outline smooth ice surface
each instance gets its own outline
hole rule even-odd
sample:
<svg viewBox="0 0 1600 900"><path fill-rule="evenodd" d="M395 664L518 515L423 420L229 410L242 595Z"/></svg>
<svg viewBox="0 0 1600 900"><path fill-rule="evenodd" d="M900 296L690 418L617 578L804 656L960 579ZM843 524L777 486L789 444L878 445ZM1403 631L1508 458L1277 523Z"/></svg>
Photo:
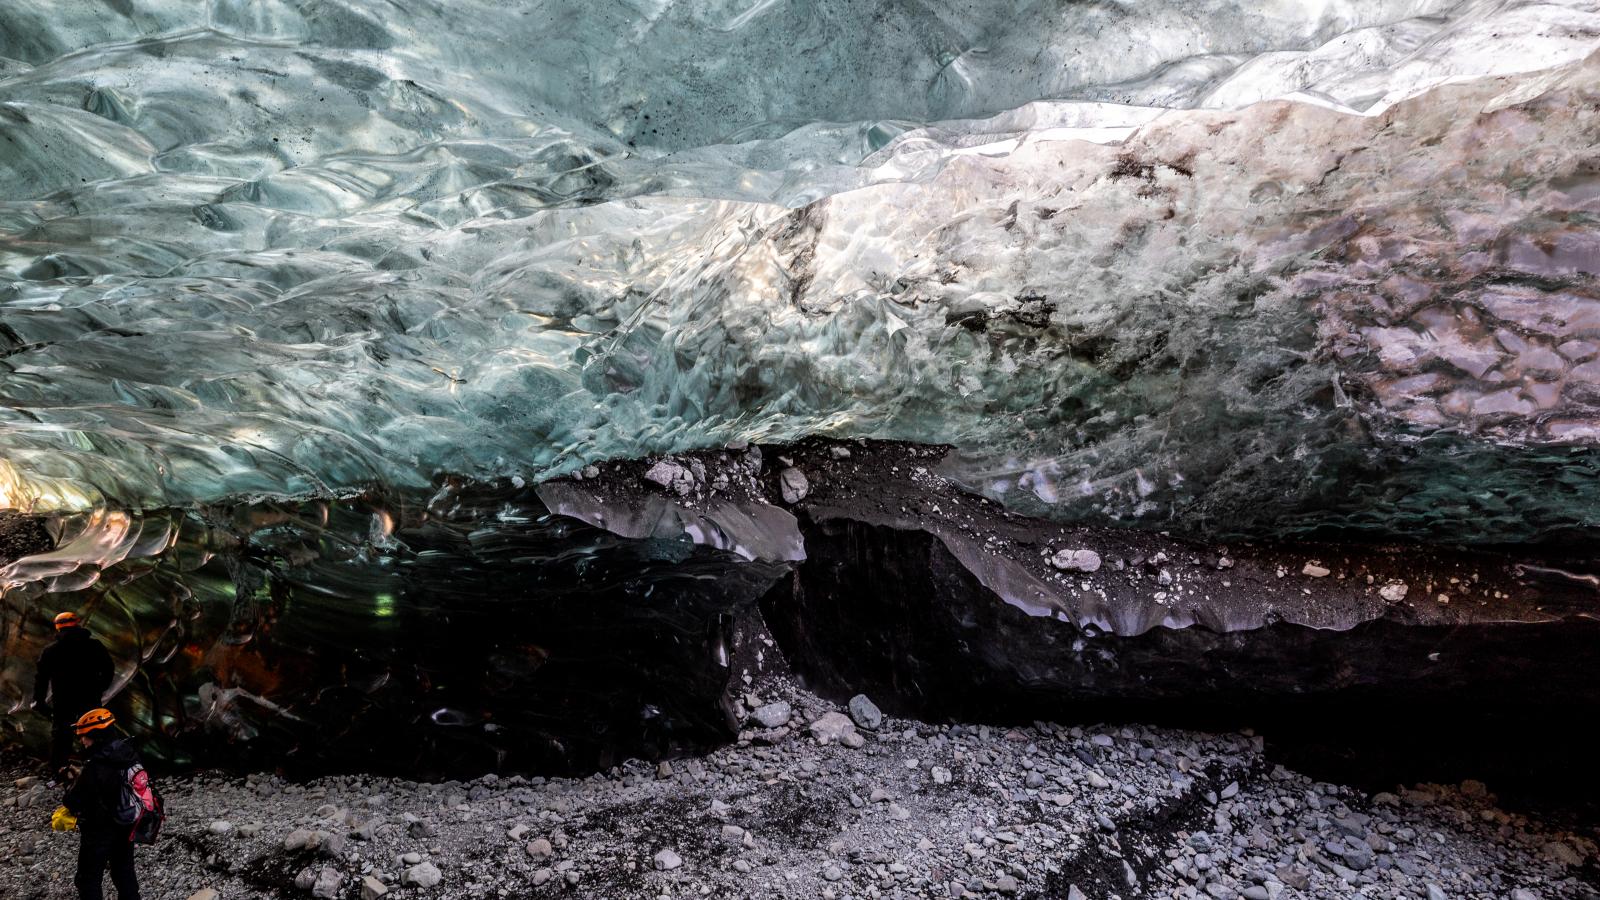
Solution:
<svg viewBox="0 0 1600 900"><path fill-rule="evenodd" d="M1015 506L1065 517L1231 533L1333 526L1444 539L1515 540L1587 527L1600 512L1600 320L1597 162L1600 10L1594 2L1161 2L1135 5L839 2L207 2L11 0L0 7L0 509L164 507L243 496L327 496L378 483L423 490L440 474L538 479L600 459L818 432L954 443L963 454L954 474Z"/></svg>

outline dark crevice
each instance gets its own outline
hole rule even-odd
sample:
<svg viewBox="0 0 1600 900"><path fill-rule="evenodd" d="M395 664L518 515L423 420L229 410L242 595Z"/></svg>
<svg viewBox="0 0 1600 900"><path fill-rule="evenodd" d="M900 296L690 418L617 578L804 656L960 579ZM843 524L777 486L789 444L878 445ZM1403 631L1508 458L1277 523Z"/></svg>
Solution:
<svg viewBox="0 0 1600 900"><path fill-rule="evenodd" d="M1218 795L1229 782L1237 782L1243 791L1263 770L1227 768L1213 761L1182 795L1113 820L1115 831L1090 834L1088 846L1060 858L1046 876L1042 890L1025 893L1023 897L1051 900L1067 897L1073 885L1092 897L1120 894L1127 896L1146 896L1154 887L1155 873L1167 863L1164 852L1178 842L1180 833L1202 831L1218 804Z"/></svg>

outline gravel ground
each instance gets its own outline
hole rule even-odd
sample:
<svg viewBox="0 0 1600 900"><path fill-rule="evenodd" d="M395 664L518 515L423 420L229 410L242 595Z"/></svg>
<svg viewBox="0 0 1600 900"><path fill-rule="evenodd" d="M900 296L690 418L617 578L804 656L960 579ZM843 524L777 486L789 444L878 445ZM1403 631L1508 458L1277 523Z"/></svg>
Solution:
<svg viewBox="0 0 1600 900"><path fill-rule="evenodd" d="M171 814L163 841L138 855L145 898L343 897L947 897L1406 897L1559 898L1600 896L1595 829L1573 833L1499 807L1484 784L1421 785L1375 794L1312 780L1266 762L1259 737L1128 727L1078 728L1042 723L1011 729L882 720L868 702L840 709L772 677L742 696L751 724L738 743L701 757L654 764L638 761L581 779L498 777L430 784L356 775L292 783L272 774L199 773L160 780ZM29 776L33 763L5 757L0 819L0 898L69 898L76 837L47 830L59 792Z"/></svg>

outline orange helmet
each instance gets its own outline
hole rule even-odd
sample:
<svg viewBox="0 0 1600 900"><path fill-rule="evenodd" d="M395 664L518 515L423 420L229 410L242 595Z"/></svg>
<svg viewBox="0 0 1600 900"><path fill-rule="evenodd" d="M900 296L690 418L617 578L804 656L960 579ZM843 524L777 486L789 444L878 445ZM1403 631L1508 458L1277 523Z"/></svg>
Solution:
<svg viewBox="0 0 1600 900"><path fill-rule="evenodd" d="M77 735L82 736L94 731L106 728L115 724L115 718L109 710L102 708L96 708L85 713L73 724L74 731Z"/></svg>
<svg viewBox="0 0 1600 900"><path fill-rule="evenodd" d="M82 620L75 612L67 611L56 615L54 619L55 630L59 630L70 627L76 627L82 625Z"/></svg>

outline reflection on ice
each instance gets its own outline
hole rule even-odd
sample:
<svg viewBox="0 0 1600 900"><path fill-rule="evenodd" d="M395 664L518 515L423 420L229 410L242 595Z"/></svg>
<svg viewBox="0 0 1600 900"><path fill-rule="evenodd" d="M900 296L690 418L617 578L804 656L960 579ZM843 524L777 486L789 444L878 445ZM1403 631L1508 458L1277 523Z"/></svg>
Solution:
<svg viewBox="0 0 1600 900"><path fill-rule="evenodd" d="M46 735L26 708L35 663L56 608L79 609L118 663L113 690L119 717L157 757L180 763L201 759L311 770L350 768L443 772L506 767L550 771L589 770L631 755L657 755L727 739L735 723L725 709L733 629L783 567L693 545L676 535L629 540L550 513L530 488L498 487L448 493L445 502L426 503L426 494L373 495L328 502L270 503L164 513L67 516L51 528L78 535L55 549L11 562L0 604L0 704L10 715L0 720L23 743Z"/></svg>

